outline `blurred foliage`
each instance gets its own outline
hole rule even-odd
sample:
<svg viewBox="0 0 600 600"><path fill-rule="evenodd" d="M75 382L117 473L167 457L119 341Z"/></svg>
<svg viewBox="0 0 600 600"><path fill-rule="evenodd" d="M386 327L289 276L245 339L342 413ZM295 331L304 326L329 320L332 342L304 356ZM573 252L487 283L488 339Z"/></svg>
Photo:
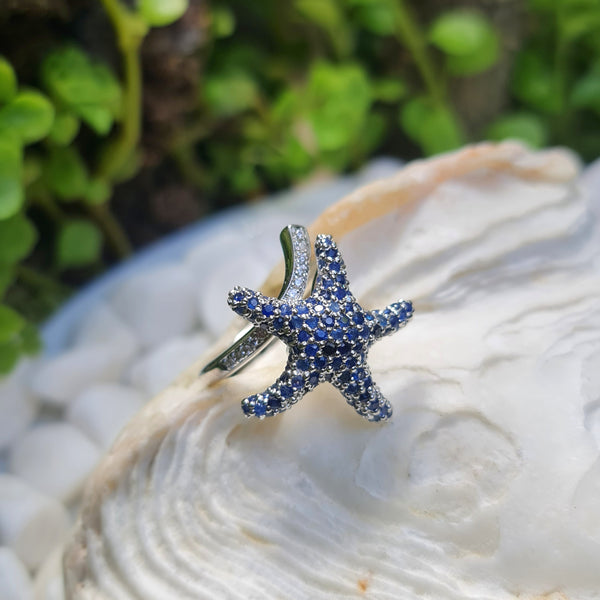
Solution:
<svg viewBox="0 0 600 600"><path fill-rule="evenodd" d="M600 0L530 0L527 5L527 37L513 64L507 109L476 136L469 135L452 100L452 83L485 74L507 56L502 37L484 11L458 7L446 10L424 25L407 2L400 0L266 0L256 3L239 0L213 0L196 25L204 29L203 72L195 106L180 129L165 144L186 185L195 187L207 204L238 201L285 187L320 171L342 172L354 169L379 150L406 158L448 151L475 139L520 139L537 148L552 143L570 146L588 160L600 155L600 38L595 34L600 22ZM152 27L169 26L187 12L188 0L99 0L112 24L122 64L118 72L72 41L50 48L39 65L36 88L21 85L11 62L0 56L0 300L0 373L10 370L21 354L34 352L39 344L18 283L31 287L41 299L38 318L64 298L63 275L73 269L87 268L90 275L97 273L108 257L127 255L131 248L123 227L109 207L116 185L136 176L144 154L141 130L143 92L139 49ZM37 246L48 258L41 272L32 268L30 255Z"/></svg>

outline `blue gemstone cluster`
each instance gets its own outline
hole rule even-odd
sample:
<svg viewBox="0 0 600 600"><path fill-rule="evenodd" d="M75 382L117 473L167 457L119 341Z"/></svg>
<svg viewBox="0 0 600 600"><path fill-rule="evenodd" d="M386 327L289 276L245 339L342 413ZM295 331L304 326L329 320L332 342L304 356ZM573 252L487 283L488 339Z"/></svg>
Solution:
<svg viewBox="0 0 600 600"><path fill-rule="evenodd" d="M371 421L387 420L391 415L393 409L372 379L371 373L366 361L369 347L378 339L394 332L405 325L414 313L411 301L398 301L382 310L366 311L360 306L349 290L345 264L336 245L329 235L318 235L315 245L318 271L313 292L308 298L291 303L268 297L246 288L235 287L230 293L228 301L233 310L249 321L282 340L289 348L288 361L285 370L275 383L261 393L250 396L242 401L242 409L246 415L262 418L280 413L288 408L323 381L330 382L341 391L350 405L362 416Z"/></svg>

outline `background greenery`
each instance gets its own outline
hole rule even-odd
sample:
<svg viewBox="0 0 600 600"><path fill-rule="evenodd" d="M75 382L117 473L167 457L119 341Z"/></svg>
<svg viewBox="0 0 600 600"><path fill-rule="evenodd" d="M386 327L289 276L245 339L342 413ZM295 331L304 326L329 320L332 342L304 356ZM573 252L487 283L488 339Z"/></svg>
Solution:
<svg viewBox="0 0 600 600"><path fill-rule="evenodd" d="M36 327L72 290L143 244L225 205L248 200L320 173L352 171L377 152L409 158L451 150L471 140L519 138L536 147L552 144L568 145L588 161L600 155L600 0L525 0L473 2L378 0L216 0L210 3L196 0L5 0L0 9L0 371L9 372L22 354L34 353L39 347Z"/></svg>

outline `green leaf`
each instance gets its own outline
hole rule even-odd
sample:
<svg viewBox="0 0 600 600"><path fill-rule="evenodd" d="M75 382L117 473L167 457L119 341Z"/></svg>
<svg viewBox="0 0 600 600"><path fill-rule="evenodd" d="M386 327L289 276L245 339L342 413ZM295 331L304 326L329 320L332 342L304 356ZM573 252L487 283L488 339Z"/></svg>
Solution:
<svg viewBox="0 0 600 600"><path fill-rule="evenodd" d="M99 134L104 135L109 131L114 120L120 116L122 101L121 87L118 81L106 65L92 61L89 56L77 47L67 46L52 52L42 63L42 77L45 85L60 105L77 115Z"/></svg>
<svg viewBox="0 0 600 600"><path fill-rule="evenodd" d="M211 32L214 38L223 38L231 36L235 30L236 23L235 20L235 15L229 7L223 6L215 6L210 9L211 25Z"/></svg>
<svg viewBox="0 0 600 600"><path fill-rule="evenodd" d="M97 261L99 258L102 246L102 235L99 229L91 222L87 220L80 219L67 222L60 229L56 243L56 260L59 267L63 268L84 266Z"/></svg>
<svg viewBox="0 0 600 600"><path fill-rule="evenodd" d="M138 12L149 26L163 26L171 24L182 16L188 8L188 0L138 0Z"/></svg>
<svg viewBox="0 0 600 600"><path fill-rule="evenodd" d="M499 40L494 34L493 36L488 36L479 51L465 55L448 55L446 63L449 72L454 75L463 76L470 76L487 70L497 62L499 55Z"/></svg>
<svg viewBox="0 0 600 600"><path fill-rule="evenodd" d="M15 263L25 258L31 251L37 240L37 233L31 222L24 216L19 214L7 219L0 221L0 263Z"/></svg>
<svg viewBox="0 0 600 600"><path fill-rule="evenodd" d="M226 71L210 75L205 82L203 91L204 99L211 110L217 117L229 117L240 113L256 105L260 96L256 82L247 72L237 69L227 69Z"/></svg>
<svg viewBox="0 0 600 600"><path fill-rule="evenodd" d="M11 284L14 278L14 274L12 266L0 263L0 299Z"/></svg>
<svg viewBox="0 0 600 600"><path fill-rule="evenodd" d="M348 3L352 6L355 19L367 30L377 35L386 36L396 33L397 29L397 5L395 0L352 0Z"/></svg>
<svg viewBox="0 0 600 600"><path fill-rule="evenodd" d="M25 325L25 320L13 309L0 303L0 343L4 343L10 341L22 330Z"/></svg>
<svg viewBox="0 0 600 600"><path fill-rule="evenodd" d="M395 78L383 78L376 80L373 84L373 96L375 100L377 100L388 103L394 103L405 97L408 93L408 89L405 82L403 80Z"/></svg>
<svg viewBox="0 0 600 600"><path fill-rule="evenodd" d="M78 152L72 147L66 147L62 148L53 148L50 153L48 161L46 165L45 176L48 186L60 199L67 200L74 200L84 196L88 186L88 175L87 168Z"/></svg>
<svg viewBox="0 0 600 600"><path fill-rule="evenodd" d="M6 103L11 101L17 93L17 78L11 65L4 57L0 56L0 103Z"/></svg>
<svg viewBox="0 0 600 600"><path fill-rule="evenodd" d="M529 51L524 51L518 57L512 74L511 88L515 96L526 104L533 108L549 114L559 114L563 110L561 95L557 93L556 82L551 69L543 60L542 55Z"/></svg>
<svg viewBox="0 0 600 600"><path fill-rule="evenodd" d="M111 130L114 120L113 114L109 108L103 106L85 105L81 105L77 107L77 111L82 120L94 130L97 134L104 136Z"/></svg>
<svg viewBox="0 0 600 600"><path fill-rule="evenodd" d="M6 375L11 372L16 365L18 361L20 353L19 352L19 348L17 344L13 342L7 343L0 343L0 375Z"/></svg>
<svg viewBox="0 0 600 600"><path fill-rule="evenodd" d="M95 178L89 181L85 194L85 198L88 204L95 205L102 204L109 200L111 193L111 187L105 180Z"/></svg>
<svg viewBox="0 0 600 600"><path fill-rule="evenodd" d="M434 105L425 98L416 98L411 100L402 108L400 116L400 123L406 134L416 142L423 150L426 155L431 155L455 149L463 144L463 135L460 127L454 115L447 108Z"/></svg>
<svg viewBox="0 0 600 600"><path fill-rule="evenodd" d="M4 173L0 172L0 221L8 218L18 213L24 201L24 196L19 174Z"/></svg>
<svg viewBox="0 0 600 600"><path fill-rule="evenodd" d="M570 104L576 108L590 108L600 112L600 73L598 69L595 69L590 72L579 79L575 82L572 88L570 98Z"/></svg>
<svg viewBox="0 0 600 600"><path fill-rule="evenodd" d="M312 68L310 73L307 93L308 95L309 117L318 146L324 152L338 150L351 143L362 129L372 102L372 89L364 70L356 64L334 65L318 61Z"/></svg>
<svg viewBox="0 0 600 600"><path fill-rule="evenodd" d="M39 92L31 91L20 92L9 104L0 109L0 129L15 132L25 144L38 141L47 136L52 126L54 115L54 108L48 99Z"/></svg>
<svg viewBox="0 0 600 600"><path fill-rule="evenodd" d="M444 13L435 20L430 29L429 36L430 42L447 54L455 56L465 56L477 53L489 43L490 39L496 40L496 34L494 28L482 14L461 9L456 9Z"/></svg>
<svg viewBox="0 0 600 600"><path fill-rule="evenodd" d="M548 128L542 119L537 115L533 113L520 112L518 113L510 113L499 118L489 127L487 134L488 139L498 141L509 139L517 139L523 141L533 148L540 148L547 144L548 138Z"/></svg>
<svg viewBox="0 0 600 600"><path fill-rule="evenodd" d="M79 131L80 123L78 118L69 112L61 112L56 115L52 128L49 134L50 140L57 145L64 146L69 145L75 138Z"/></svg>
<svg viewBox="0 0 600 600"><path fill-rule="evenodd" d="M352 32L348 25L345 16L336 0L295 0L294 4L299 14L309 21L315 24L326 32L333 46L339 55L347 55L351 49L352 43Z"/></svg>

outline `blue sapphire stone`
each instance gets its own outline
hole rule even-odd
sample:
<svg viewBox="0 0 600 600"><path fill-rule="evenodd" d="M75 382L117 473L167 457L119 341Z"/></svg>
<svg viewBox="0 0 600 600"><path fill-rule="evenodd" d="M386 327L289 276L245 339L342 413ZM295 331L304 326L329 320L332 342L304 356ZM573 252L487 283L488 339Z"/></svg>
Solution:
<svg viewBox="0 0 600 600"><path fill-rule="evenodd" d="M330 263L329 268L332 271L338 273L340 270L340 263L336 261Z"/></svg>
<svg viewBox="0 0 600 600"><path fill-rule="evenodd" d="M308 308L305 306L301 304L302 305L297 306L296 311L299 314L307 314L308 312Z"/></svg>
<svg viewBox="0 0 600 600"><path fill-rule="evenodd" d="M308 344L305 348L305 353L309 356L313 357L317 354L319 347L315 344Z"/></svg>
<svg viewBox="0 0 600 600"><path fill-rule="evenodd" d="M281 317L276 317L273 321L273 327L278 330L282 328L285 324L285 319Z"/></svg>
<svg viewBox="0 0 600 600"><path fill-rule="evenodd" d="M302 371L306 371L310 369L310 364L308 360L306 359L299 359L296 363L297 368Z"/></svg>
<svg viewBox="0 0 600 600"><path fill-rule="evenodd" d="M273 411L279 411L282 406L282 400L273 394L270 394L269 397L267 404L269 409Z"/></svg>
<svg viewBox="0 0 600 600"><path fill-rule="evenodd" d="M291 322L291 327L297 329L301 328L303 325L304 321L301 317L297 316L293 316L291 319L290 324Z"/></svg>
<svg viewBox="0 0 600 600"><path fill-rule="evenodd" d="M345 298L347 294L347 291L343 288L337 288L335 291L335 296L339 299L341 300Z"/></svg>
<svg viewBox="0 0 600 600"><path fill-rule="evenodd" d="M342 343L339 347L338 349L340 353L342 355L350 353L351 349L351 345L347 343Z"/></svg>
<svg viewBox="0 0 600 600"><path fill-rule="evenodd" d="M327 251L326 255L331 258L336 258L338 254L337 250L333 248L331 248Z"/></svg>
<svg viewBox="0 0 600 600"><path fill-rule="evenodd" d="M398 316L394 315L393 315L389 318L389 322L392 327L397 327L399 324L399 320Z"/></svg>
<svg viewBox="0 0 600 600"><path fill-rule="evenodd" d="M262 309L262 314L267 317L273 316L274 312L274 308L272 304L265 304Z"/></svg>
<svg viewBox="0 0 600 600"><path fill-rule="evenodd" d="M253 414L254 414L254 406L256 399L257 401L257 397L256 395L252 395L247 398L247 401L242 403L242 409L245 415L249 416Z"/></svg>
<svg viewBox="0 0 600 600"><path fill-rule="evenodd" d="M292 311L291 307L287 304L282 304L280 307L280 314L283 316L288 316L290 315Z"/></svg>
<svg viewBox="0 0 600 600"><path fill-rule="evenodd" d="M322 283L323 288L327 289L332 287L333 285L333 281L330 279L324 279L323 278Z"/></svg>
<svg viewBox="0 0 600 600"><path fill-rule="evenodd" d="M365 319L369 321L373 321L374 320L374 316L370 313L366 313L365 315Z"/></svg>
<svg viewBox="0 0 600 600"><path fill-rule="evenodd" d="M324 345L323 349L323 353L327 356L333 356L336 352L336 346L331 343L328 343Z"/></svg>
<svg viewBox="0 0 600 600"><path fill-rule="evenodd" d="M334 329L331 333L332 338L335 340L342 340L344 335L344 331L341 329Z"/></svg>
<svg viewBox="0 0 600 600"><path fill-rule="evenodd" d="M329 315L328 315L323 318L323 324L324 322L325 326L330 327L334 325L335 321L333 317Z"/></svg>
<svg viewBox="0 0 600 600"><path fill-rule="evenodd" d="M326 331L325 331L321 329L317 329L314 334L316 339L320 341L325 340L327 336Z"/></svg>
<svg viewBox="0 0 600 600"><path fill-rule="evenodd" d="M351 377L351 373L348 371L343 371L338 377L339 381L341 381L343 383L347 383L350 381Z"/></svg>
<svg viewBox="0 0 600 600"><path fill-rule="evenodd" d="M303 330L301 330L298 334L298 340L301 342L305 342L309 340L310 338L310 334L307 332Z"/></svg>
<svg viewBox="0 0 600 600"><path fill-rule="evenodd" d="M346 360L345 365L348 368L352 368L356 366L356 362L355 358L351 357Z"/></svg>
<svg viewBox="0 0 600 600"><path fill-rule="evenodd" d="M337 370L342 366L342 362L343 362L341 357L337 357L333 359L331 364L334 369Z"/></svg>
<svg viewBox="0 0 600 600"><path fill-rule="evenodd" d="M319 319L316 317L309 317L306 321L307 326L311 329L315 329L317 327L319 323Z"/></svg>
<svg viewBox="0 0 600 600"><path fill-rule="evenodd" d="M339 322L342 326L346 326L349 325L350 321L349 320L345 315L341 315L339 318Z"/></svg>
<svg viewBox="0 0 600 600"><path fill-rule="evenodd" d="M351 328L346 331L347 338L351 341L353 341L357 339L358 335L358 330L355 328Z"/></svg>
<svg viewBox="0 0 600 600"><path fill-rule="evenodd" d="M257 399L257 400L254 407L254 414L258 417L264 416L266 414L267 406L266 402L262 399Z"/></svg>
<svg viewBox="0 0 600 600"><path fill-rule="evenodd" d="M346 390L348 393L353 394L357 392L358 388L358 387L355 383L351 383L347 386Z"/></svg>
<svg viewBox="0 0 600 600"><path fill-rule="evenodd" d="M314 363L315 367L320 368L324 368L327 363L327 358L323 356L316 356L314 360Z"/></svg>
<svg viewBox="0 0 600 600"><path fill-rule="evenodd" d="M252 297L248 299L247 303L247 307L252 310L256 309L259 303L258 299L256 297Z"/></svg>
<svg viewBox="0 0 600 600"><path fill-rule="evenodd" d="M304 384L304 379L303 377L299 375L294 375L291 380L291 384L294 389L298 389L302 387Z"/></svg>
<svg viewBox="0 0 600 600"><path fill-rule="evenodd" d="M362 313L360 312L358 312L354 314L352 319L354 323L359 325L364 323L364 317Z"/></svg>
<svg viewBox="0 0 600 600"><path fill-rule="evenodd" d="M331 302L329 306L331 312L339 312L340 308L339 304L336 302Z"/></svg>
<svg viewBox="0 0 600 600"><path fill-rule="evenodd" d="M319 374L318 372L314 372L310 374L308 381L310 385L315 386L318 384L319 380Z"/></svg>
<svg viewBox="0 0 600 600"><path fill-rule="evenodd" d="M365 327L360 330L360 336L365 339L366 339L370 336L370 332L369 328L365 326Z"/></svg>
<svg viewBox="0 0 600 600"><path fill-rule="evenodd" d="M293 388L291 386L285 385L281 385L279 389L280 395L281 393L282 398L288 398L292 396L294 392Z"/></svg>
<svg viewBox="0 0 600 600"><path fill-rule="evenodd" d="M233 295L233 299L234 301L239 303L240 302L244 299L244 295L242 292L238 292Z"/></svg>

